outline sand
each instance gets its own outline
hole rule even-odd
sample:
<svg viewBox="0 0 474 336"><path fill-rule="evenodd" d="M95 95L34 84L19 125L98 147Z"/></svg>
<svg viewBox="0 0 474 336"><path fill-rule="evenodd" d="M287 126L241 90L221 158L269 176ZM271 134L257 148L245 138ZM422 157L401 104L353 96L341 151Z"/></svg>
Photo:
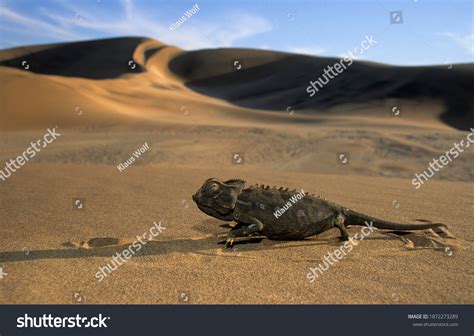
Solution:
<svg viewBox="0 0 474 336"><path fill-rule="evenodd" d="M473 195L474 153L470 147L417 191L411 183L414 173L419 173L433 160L467 136L473 113L472 90L465 84L474 78L473 65L402 68L359 62L310 100L305 91L308 81L317 78L320 69L335 60L257 50L223 49L188 52L146 38L124 38L0 51L0 163L16 157L49 129L57 126L61 136L0 185L0 266L6 274L0 281L0 303L472 303ZM361 212L397 222L424 220L446 223L454 238L442 238L429 231L409 234L375 231L312 283L306 278L309 268L323 262L324 255L341 247L336 229L302 241L252 240L229 249L217 244L218 235L230 230L224 223L203 214L192 201L191 196L209 176L222 179L243 178L248 182L304 189ZM102 281L97 281L96 272L160 220L166 229ZM150 148L121 173L116 167L146 142ZM349 154L348 165L338 163L338 153ZM401 107L402 115L395 118L390 112L394 105ZM76 198L85 203L81 210L73 208ZM239 165L231 159L236 152L243 158ZM243 69L232 68L234 59L239 59ZM30 66L27 71L20 67L24 59ZM350 226L351 236L361 228Z"/></svg>

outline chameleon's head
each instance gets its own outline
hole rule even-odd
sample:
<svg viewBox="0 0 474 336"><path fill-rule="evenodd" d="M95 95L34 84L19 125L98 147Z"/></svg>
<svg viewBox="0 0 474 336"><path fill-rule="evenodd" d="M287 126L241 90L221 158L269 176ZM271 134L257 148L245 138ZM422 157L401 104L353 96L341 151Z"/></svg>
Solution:
<svg viewBox="0 0 474 336"><path fill-rule="evenodd" d="M209 215L222 220L232 221L233 217L233 212L239 195L244 187L245 181L238 179L234 179L223 182L215 178L211 178L206 180L203 185L192 197L200 210Z"/></svg>

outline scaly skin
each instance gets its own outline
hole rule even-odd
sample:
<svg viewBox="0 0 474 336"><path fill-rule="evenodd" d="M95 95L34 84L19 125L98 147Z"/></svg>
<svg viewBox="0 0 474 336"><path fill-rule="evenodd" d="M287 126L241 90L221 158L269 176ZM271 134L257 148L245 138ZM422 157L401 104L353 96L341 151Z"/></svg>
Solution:
<svg viewBox="0 0 474 336"><path fill-rule="evenodd" d="M193 195L193 199L201 210L207 214L216 218L227 221L235 221L238 225L227 234L226 246L231 247L235 237L245 237L257 234L276 240L298 240L318 234L335 227L340 230L342 240L347 240L349 236L345 225L366 225L371 222L372 226L379 229L398 230L420 230L440 228L447 228L445 224L438 223L418 224L401 224L378 219L354 211L313 195L309 195L302 190L298 191L266 186L254 186L244 189L245 181L237 179L222 182L214 178L205 181L204 185Z"/></svg>

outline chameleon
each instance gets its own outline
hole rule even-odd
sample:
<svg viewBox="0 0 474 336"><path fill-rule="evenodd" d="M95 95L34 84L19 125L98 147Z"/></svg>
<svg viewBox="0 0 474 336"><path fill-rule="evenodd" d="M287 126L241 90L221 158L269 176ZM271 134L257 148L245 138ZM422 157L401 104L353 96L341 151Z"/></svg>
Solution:
<svg viewBox="0 0 474 336"><path fill-rule="evenodd" d="M226 247L231 247L237 237L248 237L259 235L272 240L301 240L318 234L333 228L339 229L342 242L348 240L349 236L346 225L370 225L378 229L407 231L414 230L439 229L447 229L447 225L442 223L402 224L376 218L360 213L324 199L301 191L292 190L261 185L255 185L245 188L246 181L239 179L232 179L225 181L221 181L215 178L208 178L192 197L198 208L206 214L223 221L236 222L235 226L229 231L225 240Z"/></svg>

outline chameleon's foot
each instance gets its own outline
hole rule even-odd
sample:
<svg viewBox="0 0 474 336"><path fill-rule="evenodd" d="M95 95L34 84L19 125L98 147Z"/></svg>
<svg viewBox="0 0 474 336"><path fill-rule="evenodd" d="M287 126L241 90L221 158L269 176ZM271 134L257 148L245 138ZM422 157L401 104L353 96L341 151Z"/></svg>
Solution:
<svg viewBox="0 0 474 336"><path fill-rule="evenodd" d="M341 235L341 237L339 237L340 241L343 241L344 242L349 240L349 236L347 235Z"/></svg>
<svg viewBox="0 0 474 336"><path fill-rule="evenodd" d="M232 248L234 242L234 238L233 237L229 237L228 239L227 237L226 244L226 248Z"/></svg>
<svg viewBox="0 0 474 336"><path fill-rule="evenodd" d="M254 223L251 224L247 226L244 226L238 229L232 229L232 230L228 232L226 241L225 241L227 249L232 247L234 243L234 239L237 239L243 237L248 237L253 234L258 233L262 230L263 226L263 224L259 221L257 219L253 219Z"/></svg>
<svg viewBox="0 0 474 336"><path fill-rule="evenodd" d="M218 244L224 244L225 242L226 248L231 248L233 248L232 247L234 243L235 235L231 232L230 232L226 234L221 234L217 236L221 239L218 240Z"/></svg>

